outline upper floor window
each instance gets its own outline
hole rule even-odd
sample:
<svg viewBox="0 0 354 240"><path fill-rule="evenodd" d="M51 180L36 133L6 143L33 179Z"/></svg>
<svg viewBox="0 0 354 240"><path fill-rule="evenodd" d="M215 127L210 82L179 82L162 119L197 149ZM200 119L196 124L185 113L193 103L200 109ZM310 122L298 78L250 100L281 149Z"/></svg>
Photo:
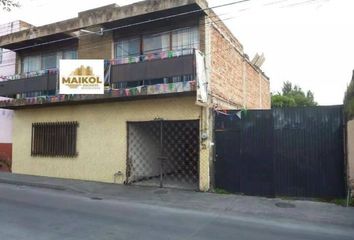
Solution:
<svg viewBox="0 0 354 240"><path fill-rule="evenodd" d="M170 50L170 33L168 32L164 33L150 35L147 35L143 37L143 53L146 54L153 53Z"/></svg>
<svg viewBox="0 0 354 240"><path fill-rule="evenodd" d="M63 51L63 59L77 59L77 51L75 50L67 50Z"/></svg>
<svg viewBox="0 0 354 240"><path fill-rule="evenodd" d="M127 57L151 54L165 51L174 50L182 50L183 54L191 54L193 51L193 49L199 49L199 34L198 27L190 27L186 28L170 31L161 33L145 35L141 37L136 37L123 39L119 39L115 44L115 58L119 59Z"/></svg>
<svg viewBox="0 0 354 240"><path fill-rule="evenodd" d="M140 55L140 38L133 38L131 39L125 39L118 41L115 45L115 54L116 58L121 58L125 57L134 56Z"/></svg>
<svg viewBox="0 0 354 240"><path fill-rule="evenodd" d="M22 59L22 72L32 72L41 70L41 60L40 56L27 56Z"/></svg>
<svg viewBox="0 0 354 240"><path fill-rule="evenodd" d="M51 69L60 67L59 66L59 60L62 59L76 59L77 57L77 51L72 49L68 50L66 50L55 52L51 52L33 55L25 56L22 59L22 71L23 73L30 72L35 72L35 71Z"/></svg>
<svg viewBox="0 0 354 240"><path fill-rule="evenodd" d="M58 66L58 58L57 53L50 53L48 54L43 54L41 57L41 69L50 69L57 68Z"/></svg>
<svg viewBox="0 0 354 240"><path fill-rule="evenodd" d="M180 29L172 32L172 50L182 50L183 54L191 54L193 50L194 49L198 49L199 47L199 36L197 27L192 27L194 28L190 28Z"/></svg>

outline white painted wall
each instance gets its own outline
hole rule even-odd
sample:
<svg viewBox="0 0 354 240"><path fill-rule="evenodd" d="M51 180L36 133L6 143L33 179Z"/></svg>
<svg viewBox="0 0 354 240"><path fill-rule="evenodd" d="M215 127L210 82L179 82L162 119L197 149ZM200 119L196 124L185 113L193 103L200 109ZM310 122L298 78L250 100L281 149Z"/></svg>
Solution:
<svg viewBox="0 0 354 240"><path fill-rule="evenodd" d="M12 143L12 130L13 116L14 112L10 110L2 109L0 109L0 143Z"/></svg>
<svg viewBox="0 0 354 240"><path fill-rule="evenodd" d="M12 124L13 116L14 112L10 110L0 109L0 143L12 143ZM0 81L4 81L4 77L15 74L16 55L15 52L10 51L4 48L1 53L2 53L2 60L0 63ZM11 22L6 24L0 25L0 36L19 31L24 29L21 25L20 21ZM0 96L0 100L6 99Z"/></svg>

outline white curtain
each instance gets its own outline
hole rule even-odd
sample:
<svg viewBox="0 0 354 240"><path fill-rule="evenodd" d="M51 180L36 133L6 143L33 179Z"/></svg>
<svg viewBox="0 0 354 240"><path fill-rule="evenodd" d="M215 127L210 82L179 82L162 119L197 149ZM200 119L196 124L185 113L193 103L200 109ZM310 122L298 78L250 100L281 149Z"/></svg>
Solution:
<svg viewBox="0 0 354 240"><path fill-rule="evenodd" d="M41 58L38 54L37 56L27 56L23 58L22 67L22 72L26 73L28 72L32 72L41 70Z"/></svg>
<svg viewBox="0 0 354 240"><path fill-rule="evenodd" d="M161 34L156 34L152 35L144 36L143 40L143 44L144 54L155 53L163 51L166 51L170 49L170 34L168 33L163 33Z"/></svg>
<svg viewBox="0 0 354 240"><path fill-rule="evenodd" d="M193 51L193 49L199 49L199 36L197 27L193 27L191 28L187 28L174 31L173 30L172 37L172 49L176 51L176 50L180 50L185 54L191 54Z"/></svg>

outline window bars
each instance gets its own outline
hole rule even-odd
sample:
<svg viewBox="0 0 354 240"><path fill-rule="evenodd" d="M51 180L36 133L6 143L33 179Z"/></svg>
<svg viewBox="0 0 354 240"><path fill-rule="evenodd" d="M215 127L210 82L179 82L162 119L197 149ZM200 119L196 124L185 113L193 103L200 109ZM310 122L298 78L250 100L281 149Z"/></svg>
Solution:
<svg viewBox="0 0 354 240"><path fill-rule="evenodd" d="M73 157L78 155L76 147L78 122L45 122L43 123L33 123L32 126L31 154L33 156L56 157Z"/></svg>

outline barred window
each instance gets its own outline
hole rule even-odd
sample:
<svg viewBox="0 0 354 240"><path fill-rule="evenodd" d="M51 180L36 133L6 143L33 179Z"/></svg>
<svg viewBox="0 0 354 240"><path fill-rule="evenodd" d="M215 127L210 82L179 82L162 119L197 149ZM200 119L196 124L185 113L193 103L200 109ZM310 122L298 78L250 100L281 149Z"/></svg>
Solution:
<svg viewBox="0 0 354 240"><path fill-rule="evenodd" d="M76 144L77 136L77 132L78 122L47 122L43 123L32 123L32 128L31 156L40 156L63 157L72 157L77 156Z"/></svg>

